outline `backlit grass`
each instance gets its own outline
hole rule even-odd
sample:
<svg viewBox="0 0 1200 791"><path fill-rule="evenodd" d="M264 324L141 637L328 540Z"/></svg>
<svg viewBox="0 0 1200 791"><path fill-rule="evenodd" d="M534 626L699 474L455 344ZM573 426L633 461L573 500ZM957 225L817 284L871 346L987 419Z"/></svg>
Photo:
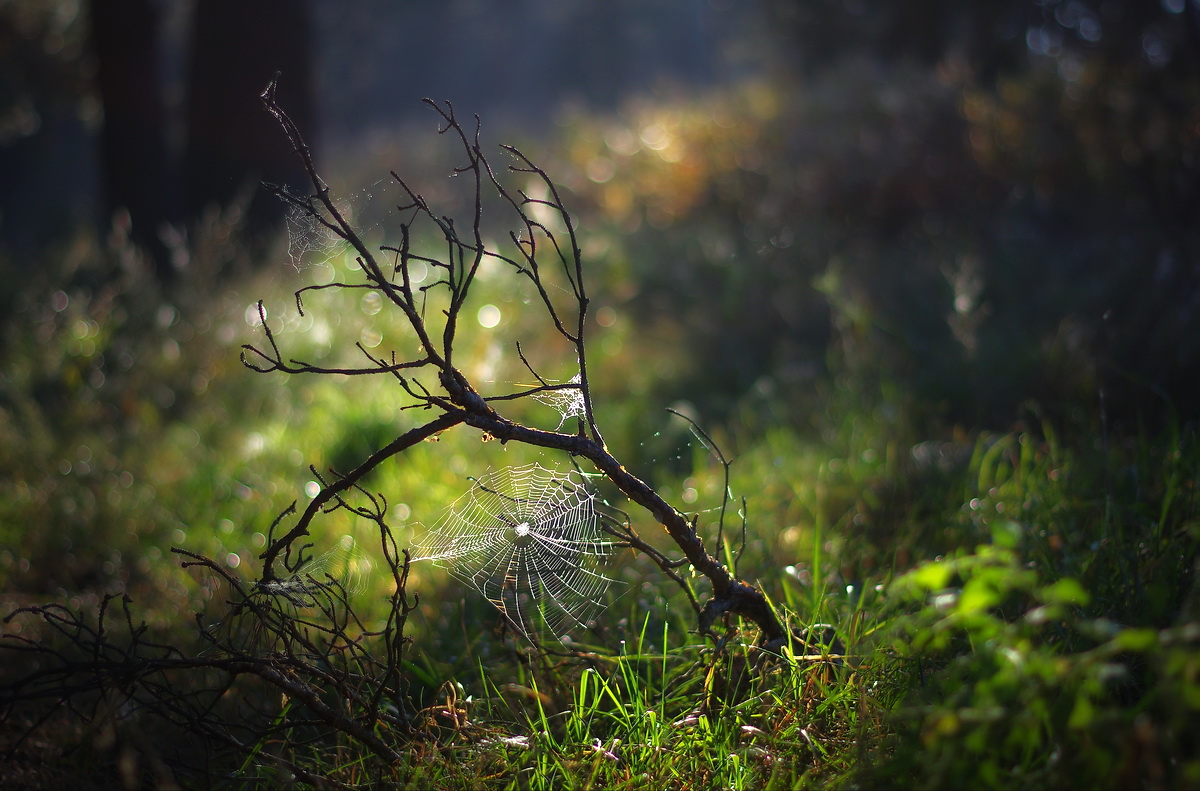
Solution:
<svg viewBox="0 0 1200 791"><path fill-rule="evenodd" d="M784 410L784 397L748 399L725 425L706 426L706 442L662 405L617 395L621 367L651 370L654 350L631 338L611 355L599 406L610 444L627 450L664 495L697 518L698 527L740 575L761 584L794 633L791 642L764 652L738 624L719 624L715 637L698 636L686 595L642 556L621 554L607 612L564 651L538 652L505 632L492 606L436 567L414 564L408 588L422 598L408 623L411 645L403 667L416 716L412 733L378 731L403 746L404 761L386 767L349 739L289 747L289 762L352 787L391 784L448 788L1175 787L1200 784L1200 628L1193 582L1200 529L1196 488L1200 457L1193 425L1111 436L1102 424L1052 422L1034 408L1011 431L921 428L888 389L829 388L825 412L799 421ZM315 469L346 469L416 421L387 378L259 377L236 363L240 344L257 340L257 296L283 325L278 339L298 358L328 359L375 331L381 344L404 341L352 290L319 292L307 321L288 299L289 284L263 282L219 297L203 315L157 308L145 320L158 329L133 341L94 295L72 294L67 308L45 310L46 327L15 353L3 383L4 482L0 486L0 576L6 608L49 599L86 610L105 592L129 591L140 617L186 641L193 611L221 612L226 593L211 580L180 570L169 550L176 545L214 558L252 579L271 521L293 501L309 497ZM540 454L459 429L411 450L364 481L389 499L389 521L402 545L429 524L487 468L546 460ZM523 381L511 345L534 332L520 317L520 295L493 283L479 296L513 319L460 351L495 393ZM293 780L268 758L280 746L265 736L219 775L230 788L273 788ZM370 551L370 525L340 510L319 521L312 540L318 554L350 535ZM388 582L381 575L355 587L354 602L367 623L382 617ZM107 767L103 746L64 729L60 738ZM130 368L96 380L96 359L133 358ZM544 405L529 404L524 418L551 428L560 417ZM655 545L668 548L649 519L633 512L634 525ZM294 715L287 698L262 704L279 723ZM15 620L4 629L28 636L37 625ZM537 350L550 366L554 349ZM707 442L718 443L728 469Z"/></svg>

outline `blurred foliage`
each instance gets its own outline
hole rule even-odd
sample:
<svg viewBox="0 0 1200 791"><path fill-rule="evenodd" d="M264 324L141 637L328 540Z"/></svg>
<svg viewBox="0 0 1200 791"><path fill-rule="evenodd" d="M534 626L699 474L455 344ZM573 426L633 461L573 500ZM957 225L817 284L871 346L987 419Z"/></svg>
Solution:
<svg viewBox="0 0 1200 791"><path fill-rule="evenodd" d="M87 73L78 67L86 44L86 26L81 15L81 2L31 3L8 0L0 4L0 43L4 56L0 61L0 144L9 144L13 139L35 133L40 121L37 110L39 106L76 105L87 91Z"/></svg>
<svg viewBox="0 0 1200 791"><path fill-rule="evenodd" d="M1092 596L1070 576L1051 582L1024 566L1019 556L1005 547L982 547L976 553L923 567L896 583L929 604L917 615L900 620L895 646L912 674L909 699L898 707L898 734L889 757L868 772L870 786L947 788L989 787L1192 787L1200 776L1195 735L1200 719L1196 651L1200 630L1194 620L1160 629L1122 625L1109 619L1084 617Z"/></svg>
<svg viewBox="0 0 1200 791"><path fill-rule="evenodd" d="M228 293L215 300L199 288L167 297L146 274L144 258L117 229L105 244L81 232L59 262L58 281L40 280L49 289L22 293L3 325L4 368L0 383L0 431L3 435L0 526L5 546L0 572L5 591L29 596L109 589L114 584L136 590L149 581L160 587L172 576L160 574L171 541L182 541L196 518L205 519L234 499L236 469L211 475L236 438L215 433L228 411L219 384L228 371L240 370L231 343L237 340L241 311ZM218 221L192 249L197 279L209 277L204 261L226 258L232 244L229 225Z"/></svg>
<svg viewBox="0 0 1200 791"><path fill-rule="evenodd" d="M1051 438L1047 445L1011 435L978 447L969 468L979 482L961 517L975 523L983 541L972 550L964 547L914 569L889 586L903 614L888 629L893 649L910 674L908 699L897 708L898 734L889 757L870 770L868 784L895 787L1192 787L1200 778L1195 737L1200 720L1197 650L1200 634L1194 587L1194 563L1200 540L1196 519L1197 437L1168 436L1165 465L1149 441L1132 453L1119 449L1108 458L1126 461L1115 470L1089 464Z"/></svg>
<svg viewBox="0 0 1200 791"><path fill-rule="evenodd" d="M593 257L618 278L613 297L649 329L685 325L694 341L687 366L663 386L670 396L696 392L714 416L725 415L737 399L757 388L779 387L801 412L816 406L805 395L820 372L847 373L865 398L890 381L909 394L923 421L1006 426L1029 399L1069 420L1084 418L1101 397L1112 420L1160 413L1167 404L1190 416L1194 411L1196 314L1200 145L1200 76L1181 47L1185 12L1156 14L1134 48L1069 46L1060 33L1047 45L1033 26L1008 46L1020 53L1002 73L984 75L972 52L952 48L932 64L870 48L870 33L818 65L695 100L631 102L617 118L579 116L566 125L565 171L586 175L572 185L603 221L593 228ZM1057 16L1087 32L1082 3ZM871 15L860 7L861 21L911 16L908 11ZM988 13L959 5L951 17ZM1172 56L1154 55L1158 35Z"/></svg>
<svg viewBox="0 0 1200 791"><path fill-rule="evenodd" d="M757 579L797 623L833 622L865 662L819 678L813 668L786 679L739 710L739 729L704 738L699 718L669 733L645 715L659 704L620 660L604 683L623 691L600 706L604 684L561 697L572 714L558 730L542 727L529 662L498 636L493 613L476 597L449 596L439 569L415 567L413 693L428 699L448 677L474 685L492 716L547 739L542 750L493 746L473 753L491 770L540 765L636 785L603 756L613 739L698 739L706 773L869 786L1108 786L1138 783L1193 788L1196 705L1200 78L1194 3L769 2L779 36L801 36L779 72L708 93L631 98L617 114L572 113L556 129L563 134L537 160L570 191L593 280L595 393L607 440L697 523L742 574ZM120 221L105 240L82 228L33 254L4 248L0 330L0 588L5 608L49 598L93 603L97 593L127 589L159 624L220 604L221 590L177 571L166 553L173 544L219 558L251 575L273 516L303 496L317 469L353 465L409 425L387 383L255 378L237 363L237 347L258 333L255 302L264 296L281 342L308 361L347 361L359 341L370 348L405 342L386 314L348 290L311 293L303 317L290 300L297 281L329 282L354 270L337 247L312 250L293 270L280 250L267 273L251 277L230 216L174 239L182 281L166 292L152 284ZM460 432L408 454L367 483L387 494L403 541L487 466L529 461L521 452ZM517 340L542 375L566 378L572 363L522 309L528 296L502 278L485 277L473 297L497 320L461 351L465 371L495 394L530 381L513 352ZM421 164L433 175L422 191L454 211L447 164L423 144L352 152L374 200L343 190L374 243L389 240L386 168ZM596 640L685 624L645 559L629 558L617 573L630 585ZM6 87L28 73L9 65L68 51L80 34L65 27L57 50L50 13L0 3L33 31L5 65ZM662 411L670 404L696 417L731 458L731 494L723 525L724 469L683 424ZM465 777L433 747L414 755L414 776L442 771ZM361 527L339 512L325 522L318 549ZM23 100L5 98L2 132L28 126ZM534 403L521 418L550 429L555 412ZM708 755L758 762L745 772ZM647 647L664 669L672 647ZM367 612L385 591L366 587ZM77 72L55 93L73 97ZM333 166L335 185L358 175Z"/></svg>

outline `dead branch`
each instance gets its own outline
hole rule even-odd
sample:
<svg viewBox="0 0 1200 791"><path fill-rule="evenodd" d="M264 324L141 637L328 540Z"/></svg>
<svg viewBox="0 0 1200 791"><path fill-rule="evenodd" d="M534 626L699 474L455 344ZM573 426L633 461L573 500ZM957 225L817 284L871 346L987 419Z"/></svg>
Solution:
<svg viewBox="0 0 1200 791"><path fill-rule="evenodd" d="M401 311L416 335L418 349L407 355L393 353L391 363L368 355L374 367L347 369L343 373L385 373L397 378L416 406L438 410L438 418L404 434L363 462L354 472L327 483L284 536L272 540L264 554L263 584L275 580L274 560L307 535L313 518L371 471L424 438L461 423L505 442L516 442L564 452L587 461L662 526L688 563L711 583L711 595L699 610L699 629L707 635L717 618L727 615L745 618L759 627L763 643L779 641L786 633L761 590L736 576L707 550L694 524L621 463L604 442L593 411L585 330L589 299L585 284L585 267L575 225L554 181L517 148L502 147L515 161L507 170L535 178L547 192L541 199L507 187L481 149L479 118L468 132L451 106L426 100L441 118L440 132L455 138L466 160L454 172L470 180L472 200L470 224L464 227L441 215L405 180L393 173L409 202L400 208L413 216L400 226L401 245L380 248L396 257L390 275L335 205L299 130L276 101L274 82L263 93L264 104L279 121L302 160L315 192L301 199L275 187L275 192L351 245L366 279L354 287L373 289ZM454 350L460 327L459 319L481 266L489 259L503 263L534 286L541 308L557 333L572 347L578 360L583 419L577 434L548 431L520 424L497 410L497 405L552 388L538 375L541 386L518 393L485 398L454 364ZM259 309L269 351L247 346L242 360L254 370L329 374L332 370L284 360L263 310ZM518 230L510 232L511 252L486 248L482 228L485 193L493 192L515 217ZM448 307L434 319L426 320L413 289L408 268L415 259L441 273L435 287L446 290ZM446 250L444 258L413 256L411 240L417 221L427 222ZM534 217L532 208L559 218L560 232ZM569 299L564 303L551 278L563 278Z"/></svg>

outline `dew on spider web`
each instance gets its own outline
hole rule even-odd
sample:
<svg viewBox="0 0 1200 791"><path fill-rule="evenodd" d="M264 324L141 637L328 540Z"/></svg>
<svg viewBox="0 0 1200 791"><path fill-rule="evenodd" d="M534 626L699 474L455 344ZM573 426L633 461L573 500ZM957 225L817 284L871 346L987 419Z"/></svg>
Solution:
<svg viewBox="0 0 1200 791"><path fill-rule="evenodd" d="M285 598L297 606L314 606L313 596L336 583L349 597L365 591L376 565L370 554L349 535L344 535L332 547L313 557L289 575L261 586L264 592Z"/></svg>
<svg viewBox="0 0 1200 791"><path fill-rule="evenodd" d="M589 624L605 607L604 594L613 581L603 573L613 547L601 531L601 514L596 498L576 471L561 472L533 464L490 470L475 480L473 487L452 504L441 519L412 550L412 561L430 560L486 597L516 630L528 638L546 629L561 640L572 630Z"/></svg>
<svg viewBox="0 0 1200 791"><path fill-rule="evenodd" d="M376 565L370 553L347 534L329 548L312 556L289 574L267 583L256 583L252 588L251 600L260 597L258 606L246 607L238 604L204 629L213 642L213 648L205 649L237 654L266 655L280 650L282 635L288 632L284 624L302 611L328 607L366 590Z"/></svg>
<svg viewBox="0 0 1200 791"><path fill-rule="evenodd" d="M288 254L293 267L298 271L325 264L337 257L343 249L344 241L336 231L329 227L309 210L289 203L285 217L285 221L288 234ZM380 180L369 187L358 191L345 198L335 198L333 202L339 213L352 224L356 224L375 196L375 192L384 181ZM320 216L332 220L318 203L314 208ZM378 226L378 221L365 228L356 226L356 231L360 233Z"/></svg>
<svg viewBox="0 0 1200 791"><path fill-rule="evenodd" d="M580 373L576 375L563 384L573 386L560 389L546 390L533 394L533 398L539 402L556 410L560 416L560 421L554 430L558 431L571 417L582 417L586 414L586 410L582 388L580 387L581 379Z"/></svg>

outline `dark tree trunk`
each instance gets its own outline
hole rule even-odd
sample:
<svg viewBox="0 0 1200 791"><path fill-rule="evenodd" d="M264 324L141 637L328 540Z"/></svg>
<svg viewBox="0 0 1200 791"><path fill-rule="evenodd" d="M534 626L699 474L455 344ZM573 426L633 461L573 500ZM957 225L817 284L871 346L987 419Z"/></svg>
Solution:
<svg viewBox="0 0 1200 791"><path fill-rule="evenodd" d="M279 102L309 137L313 136L314 105L311 67L310 12L307 3L290 0L205 0L195 5L186 115L185 177L188 215L194 220L214 205L224 206L241 197L249 198L244 228L252 239L279 228L284 208L280 201L258 188L262 180L303 188L308 183L298 158L294 155L274 119L263 108L259 96L276 72L280 72Z"/></svg>
<svg viewBox="0 0 1200 791"><path fill-rule="evenodd" d="M104 125L101 137L101 151L106 219L123 209L128 212L131 238L150 255L160 279L169 280L172 272L160 231L163 225L176 219L166 140L166 119L160 90L157 39L158 17L154 0L93 0L90 6L92 42L97 63L97 79L104 111Z"/></svg>

